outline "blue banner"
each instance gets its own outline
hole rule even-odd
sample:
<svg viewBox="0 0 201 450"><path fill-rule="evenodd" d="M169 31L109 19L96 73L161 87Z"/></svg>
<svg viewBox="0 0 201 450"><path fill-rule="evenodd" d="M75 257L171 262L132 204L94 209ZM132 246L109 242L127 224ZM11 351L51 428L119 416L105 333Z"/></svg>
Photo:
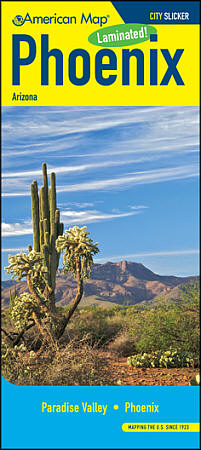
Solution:
<svg viewBox="0 0 201 450"><path fill-rule="evenodd" d="M136 1L132 2L128 1L112 1L113 5L116 9L125 23L141 23L166 24L164 25L173 24L199 24L200 2L196 1L165 1L161 2L155 1Z"/></svg>
<svg viewBox="0 0 201 450"><path fill-rule="evenodd" d="M163 448L190 449L199 448L199 432L135 432L127 433L122 430L123 423L197 423L199 419L199 387L138 386L128 387L124 386L108 387L93 387L33 386L19 386L13 385L2 379L3 397L2 439L2 449L23 449L27 448L38 449L83 449L90 448L103 449L107 448L114 449L152 449ZM151 412L143 411L142 405L151 407ZM70 406L74 407L73 412L67 411Z"/></svg>

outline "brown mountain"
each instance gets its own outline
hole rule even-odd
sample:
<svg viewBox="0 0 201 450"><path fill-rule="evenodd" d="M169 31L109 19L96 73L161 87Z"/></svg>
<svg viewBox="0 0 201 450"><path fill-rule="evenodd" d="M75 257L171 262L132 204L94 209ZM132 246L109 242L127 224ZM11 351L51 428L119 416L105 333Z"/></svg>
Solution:
<svg viewBox="0 0 201 450"><path fill-rule="evenodd" d="M161 276L154 273L142 264L133 262L122 261L117 263L108 262L104 264L94 264L90 280L87 280L84 287L84 297L82 301L83 304L103 304L103 302L109 302L121 304L127 301L131 304L140 303L138 302L151 300L158 296L173 297L178 296L179 287L183 284L199 278L195 276L189 277ZM76 292L76 282L74 278L71 274L64 275L61 270L58 270L56 296L58 304L64 306L70 303ZM9 281L2 282L2 304L5 308L9 304L10 292L10 288L13 292L13 286L15 285L17 293L22 293L26 288L26 282L17 283Z"/></svg>

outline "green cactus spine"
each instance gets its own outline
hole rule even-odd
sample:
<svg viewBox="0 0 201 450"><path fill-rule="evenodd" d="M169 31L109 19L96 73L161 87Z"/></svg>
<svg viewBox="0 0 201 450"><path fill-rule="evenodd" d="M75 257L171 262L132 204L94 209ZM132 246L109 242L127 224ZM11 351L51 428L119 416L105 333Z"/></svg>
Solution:
<svg viewBox="0 0 201 450"><path fill-rule="evenodd" d="M42 252L44 259L44 265L47 270L47 280L48 290L52 292L49 297L51 310L55 310L55 299L54 294L56 283L56 273L59 263L59 256L60 256L55 247L55 243L58 236L63 234L63 225L60 221L60 212L56 204L56 181L55 174L51 172L50 179L50 188L48 193L48 185L47 168L44 162L42 166L43 176L43 184L38 195L38 186L35 180L31 185L32 214L33 234L33 247L36 252Z"/></svg>

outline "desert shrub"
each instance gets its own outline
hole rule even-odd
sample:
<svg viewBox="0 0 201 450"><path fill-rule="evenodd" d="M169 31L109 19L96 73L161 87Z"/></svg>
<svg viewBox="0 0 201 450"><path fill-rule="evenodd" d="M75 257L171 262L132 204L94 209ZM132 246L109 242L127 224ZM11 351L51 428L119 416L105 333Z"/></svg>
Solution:
<svg viewBox="0 0 201 450"><path fill-rule="evenodd" d="M135 350L135 343L133 338L129 333L128 331L123 331L119 333L109 345L109 349L121 356L125 356L125 357L133 354Z"/></svg>
<svg viewBox="0 0 201 450"><path fill-rule="evenodd" d="M140 353L150 353L157 350L168 351L170 347L177 348L182 348L183 351L189 352L195 354L195 355L199 353L199 291L194 285L183 289L180 301L175 301L164 303L159 301L152 305L147 305L142 309L130 315L128 319L129 328L135 339L136 350Z"/></svg>
<svg viewBox="0 0 201 450"><path fill-rule="evenodd" d="M112 384L112 376L106 369L107 363L104 357L100 355L95 348L92 349L84 340L80 342L79 349L73 340L63 348L55 348L53 349L47 348L43 355L33 351L28 351L24 344L12 348L5 340L2 346L2 375L11 383L19 385L108 385Z"/></svg>
<svg viewBox="0 0 201 450"><path fill-rule="evenodd" d="M83 338L83 337L87 338L87 342L92 346L101 346L106 344L113 338L117 335L122 326L121 319L118 315L112 315L105 311L105 309L94 307L80 310L79 316L77 315L73 321L69 324L68 331L71 336L79 340Z"/></svg>
<svg viewBox="0 0 201 450"><path fill-rule="evenodd" d="M161 351L157 351L150 353L137 354L130 357L127 360L128 365L137 368L173 368L194 367L198 367L198 362L192 353L188 353L180 349L175 349L171 348L165 352Z"/></svg>
<svg viewBox="0 0 201 450"><path fill-rule="evenodd" d="M2 308L1 313L1 319L5 326L6 325L8 324L9 325L11 324L10 309L8 308Z"/></svg>
<svg viewBox="0 0 201 450"><path fill-rule="evenodd" d="M44 317L44 313L40 310L40 308L34 299L28 292L25 292L20 295L16 295L12 300L10 303L9 313L12 323L14 324L16 328L20 330L26 327L26 326L30 320L34 320L32 318L33 311L37 314L38 318Z"/></svg>
<svg viewBox="0 0 201 450"><path fill-rule="evenodd" d="M100 355L96 349L92 349L85 341L79 348L75 345L75 348L71 340L67 347L57 352L44 377L41 384L46 385L96 385L111 384L111 378L105 370L106 360Z"/></svg>
<svg viewBox="0 0 201 450"><path fill-rule="evenodd" d="M29 330L24 337L24 345L13 347L4 333L2 341L2 373L5 378L15 384L36 385L105 385L115 384L114 375L109 368L103 356L103 352L97 350L108 345L109 349L121 356L131 356L127 362L134 367L198 367L199 341L199 291L195 285L183 289L180 301L173 300L169 302L156 301L152 304L131 306L127 305L116 305L112 308L86 307L80 310L76 310L61 339L58 347L52 348L46 346L41 356L37 353L41 345L36 327ZM11 309L3 312L2 325L6 324L11 335L15 336L17 330L15 321L11 319ZM20 302L19 301L15 313L20 314L21 321L25 319L21 313ZM64 308L58 306L61 316L69 307ZM25 316L26 321L30 318Z"/></svg>
<svg viewBox="0 0 201 450"><path fill-rule="evenodd" d="M183 309L187 309L193 312L199 313L200 311L200 286L199 281L192 281L188 284L183 285L183 286L180 291L180 298L181 302L180 303ZM199 320L199 315L198 317L198 322Z"/></svg>
<svg viewBox="0 0 201 450"><path fill-rule="evenodd" d="M23 353L27 350L23 343L19 346L15 346L13 349L6 341L2 339L1 348L1 372L4 377L4 378L13 383L15 383L16 379L23 380L26 375L26 368L19 357Z"/></svg>
<svg viewBox="0 0 201 450"><path fill-rule="evenodd" d="M69 335L82 339L87 334L90 345L105 345L109 344L110 349L115 351L122 356L128 356L135 352L138 353L151 353L155 351L168 351L170 347L175 348L182 348L183 351L193 353L195 357L199 352L199 294L198 287L193 284L182 289L180 301L173 300L166 302L159 299L152 304L138 305L130 306L126 304L122 305L116 305L112 308L86 307L79 311L72 321L68 328Z"/></svg>

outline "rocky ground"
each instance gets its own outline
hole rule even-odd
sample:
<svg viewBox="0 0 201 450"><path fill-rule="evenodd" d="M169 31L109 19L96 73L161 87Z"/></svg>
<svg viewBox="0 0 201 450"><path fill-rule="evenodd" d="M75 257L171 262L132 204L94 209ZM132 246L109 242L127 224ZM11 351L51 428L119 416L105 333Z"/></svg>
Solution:
<svg viewBox="0 0 201 450"><path fill-rule="evenodd" d="M103 352L104 355L107 361L107 366L108 366L105 370L109 370L114 380L114 384L122 385L123 386L127 385L131 386L135 385L152 386L188 386L191 379L195 377L198 373L200 369L186 368L174 368L170 369L162 368L133 368L127 365L127 358L120 358L116 359L113 353L107 352Z"/></svg>

